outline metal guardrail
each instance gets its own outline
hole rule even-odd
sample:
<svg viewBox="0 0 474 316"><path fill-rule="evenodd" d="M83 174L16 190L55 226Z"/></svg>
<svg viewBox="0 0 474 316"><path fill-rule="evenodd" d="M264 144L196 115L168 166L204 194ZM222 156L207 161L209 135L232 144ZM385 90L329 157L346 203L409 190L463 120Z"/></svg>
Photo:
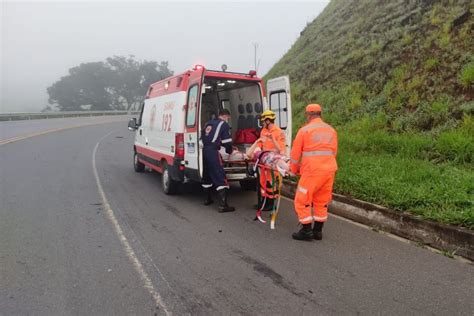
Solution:
<svg viewBox="0 0 474 316"><path fill-rule="evenodd" d="M0 113L0 121L14 121L21 120L44 119L57 118L80 117L105 116L114 115L135 115L140 112L134 111L129 112L127 111L67 111L65 112L55 112L17 113Z"/></svg>

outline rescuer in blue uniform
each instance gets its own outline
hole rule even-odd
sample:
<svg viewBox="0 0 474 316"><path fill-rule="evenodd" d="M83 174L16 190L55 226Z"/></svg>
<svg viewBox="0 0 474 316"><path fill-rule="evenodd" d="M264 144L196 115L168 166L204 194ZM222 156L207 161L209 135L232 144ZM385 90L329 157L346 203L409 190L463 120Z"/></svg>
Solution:
<svg viewBox="0 0 474 316"><path fill-rule="evenodd" d="M229 187L223 166L222 159L219 152L222 145L229 155L232 151L232 141L229 124L227 122L230 118L230 112L225 109L220 111L217 119L212 119L205 124L201 134L201 138L203 145L203 173L202 186L206 192L207 198L204 204L209 205L213 203L211 192L212 185L214 186L219 195L221 202L219 208L219 212L231 212L235 210L235 208L228 205L227 198Z"/></svg>

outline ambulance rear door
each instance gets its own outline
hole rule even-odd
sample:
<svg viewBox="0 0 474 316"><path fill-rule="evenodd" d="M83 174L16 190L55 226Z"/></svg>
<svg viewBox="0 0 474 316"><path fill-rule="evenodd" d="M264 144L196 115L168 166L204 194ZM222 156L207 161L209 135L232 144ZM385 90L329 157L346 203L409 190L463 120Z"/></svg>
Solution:
<svg viewBox="0 0 474 316"><path fill-rule="evenodd" d="M199 144L200 128L199 115L200 111L199 110L201 99L201 91L203 71L202 69L194 69L189 75L189 82L187 94L187 98L185 122L184 144L185 146L185 155L184 159L185 163L185 176L195 181L200 181L202 172L200 169L202 158Z"/></svg>
<svg viewBox="0 0 474 316"><path fill-rule="evenodd" d="M268 108L276 113L276 118L275 123L285 132L286 140L286 152L289 157L292 138L292 109L291 104L290 83L289 76L283 76L267 80L267 96Z"/></svg>

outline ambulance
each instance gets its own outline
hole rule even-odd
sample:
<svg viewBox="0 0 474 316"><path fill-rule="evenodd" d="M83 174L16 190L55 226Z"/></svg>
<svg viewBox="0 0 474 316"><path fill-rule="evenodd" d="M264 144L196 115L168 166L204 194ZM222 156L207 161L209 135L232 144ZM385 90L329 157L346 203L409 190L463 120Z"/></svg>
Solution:
<svg viewBox="0 0 474 316"><path fill-rule="evenodd" d="M191 181L200 182L203 174L203 157L200 139L201 130L206 122L217 115L220 109L228 109L231 113L230 125L233 139L240 130L260 128L259 115L267 108L275 112L277 117L275 123L286 132L287 152L291 143L292 119L289 76L285 76L267 80L266 94L263 81L252 70L247 73L228 72L224 64L221 71L207 69L201 65L196 65L190 70L154 83L149 86L139 117L130 119L128 128L136 133L133 148L133 163L136 172L143 172L146 167L162 174L162 185L164 193L169 194L177 193L181 184ZM247 161L224 161L224 168L228 181L239 181L242 189L255 189L255 178L248 172L250 167ZM243 152L251 144L236 144L237 148Z"/></svg>

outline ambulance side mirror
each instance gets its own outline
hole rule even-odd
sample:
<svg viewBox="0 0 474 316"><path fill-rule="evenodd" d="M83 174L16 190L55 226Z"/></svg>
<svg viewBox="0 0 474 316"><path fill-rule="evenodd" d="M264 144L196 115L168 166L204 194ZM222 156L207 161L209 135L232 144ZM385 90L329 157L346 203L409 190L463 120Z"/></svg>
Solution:
<svg viewBox="0 0 474 316"><path fill-rule="evenodd" d="M131 131L135 131L138 127L137 123L136 118L133 118L129 120L128 125L128 129Z"/></svg>

